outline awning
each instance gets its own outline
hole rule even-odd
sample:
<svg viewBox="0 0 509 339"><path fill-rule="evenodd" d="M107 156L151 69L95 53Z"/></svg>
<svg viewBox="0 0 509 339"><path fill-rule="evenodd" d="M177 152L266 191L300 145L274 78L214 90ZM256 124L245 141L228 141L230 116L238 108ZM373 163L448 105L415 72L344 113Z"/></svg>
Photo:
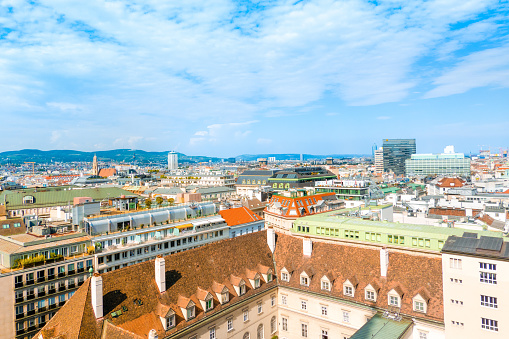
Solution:
<svg viewBox="0 0 509 339"><path fill-rule="evenodd" d="M175 227L180 230L183 229L192 228L194 227L192 223L188 223L190 224L176 225Z"/></svg>

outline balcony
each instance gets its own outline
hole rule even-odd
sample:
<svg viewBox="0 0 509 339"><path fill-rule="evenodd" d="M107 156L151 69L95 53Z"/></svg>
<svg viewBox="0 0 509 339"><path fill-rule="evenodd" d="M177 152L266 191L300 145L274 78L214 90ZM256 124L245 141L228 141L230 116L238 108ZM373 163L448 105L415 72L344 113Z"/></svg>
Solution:
<svg viewBox="0 0 509 339"><path fill-rule="evenodd" d="M16 297L15 299L15 303L19 303L24 301L24 297Z"/></svg>
<svg viewBox="0 0 509 339"><path fill-rule="evenodd" d="M20 335L25 333L25 329L20 329L16 330L16 335Z"/></svg>
<svg viewBox="0 0 509 339"><path fill-rule="evenodd" d="M38 293L38 297L42 297L46 295L46 292L44 291L39 291Z"/></svg>
<svg viewBox="0 0 509 339"><path fill-rule="evenodd" d="M69 270L68 273L68 275L71 275L75 274L75 270Z"/></svg>
<svg viewBox="0 0 509 339"><path fill-rule="evenodd" d="M43 282L45 281L45 277L38 277L37 280L38 283Z"/></svg>
<svg viewBox="0 0 509 339"><path fill-rule="evenodd" d="M56 289L55 288L51 288L48 290L48 294L52 294L56 293Z"/></svg>
<svg viewBox="0 0 509 339"><path fill-rule="evenodd" d="M26 299L29 300L31 300L35 298L35 294L29 294L31 295L27 295Z"/></svg>
<svg viewBox="0 0 509 339"><path fill-rule="evenodd" d="M63 306L65 303L65 301L59 301L58 304L59 307Z"/></svg>
<svg viewBox="0 0 509 339"><path fill-rule="evenodd" d="M33 310L27 311L26 314L28 316L36 314L35 313L35 309Z"/></svg>
<svg viewBox="0 0 509 339"><path fill-rule="evenodd" d="M74 282L71 283L71 281L68 285L68 289L74 288L76 286Z"/></svg>
<svg viewBox="0 0 509 339"><path fill-rule="evenodd" d="M55 309L57 306L57 304L52 304L48 306L48 309Z"/></svg>
<svg viewBox="0 0 509 339"><path fill-rule="evenodd" d="M84 268L78 268L77 270L77 274L78 273L84 272Z"/></svg>
<svg viewBox="0 0 509 339"><path fill-rule="evenodd" d="M27 287L29 285L33 285L35 282L35 280L31 279L33 280L27 280L26 283Z"/></svg>
<svg viewBox="0 0 509 339"><path fill-rule="evenodd" d="M15 284L15 288L19 288L24 286L23 282L16 282Z"/></svg>
<svg viewBox="0 0 509 339"><path fill-rule="evenodd" d="M19 313L21 314L16 314L16 319L20 319L25 317L25 313Z"/></svg>
<svg viewBox="0 0 509 339"><path fill-rule="evenodd" d="M58 275L58 277L64 277L66 275L65 272L59 272Z"/></svg>
<svg viewBox="0 0 509 339"><path fill-rule="evenodd" d="M52 280L55 279L55 275L54 274L52 275L48 275L48 280Z"/></svg>

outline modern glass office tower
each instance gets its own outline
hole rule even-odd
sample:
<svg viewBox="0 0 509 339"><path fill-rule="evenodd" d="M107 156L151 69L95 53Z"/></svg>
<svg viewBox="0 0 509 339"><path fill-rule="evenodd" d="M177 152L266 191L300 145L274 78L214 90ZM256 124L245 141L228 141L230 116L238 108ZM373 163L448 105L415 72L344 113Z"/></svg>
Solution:
<svg viewBox="0 0 509 339"><path fill-rule="evenodd" d="M383 152L384 172L392 171L397 175L405 175L405 160L410 159L412 154L416 154L416 143L415 139L383 139Z"/></svg>
<svg viewBox="0 0 509 339"><path fill-rule="evenodd" d="M411 158L406 160L406 176L429 175L447 175L470 176L470 167L471 159L467 157L462 153L454 153L454 149L452 146L448 146L442 154L415 154L411 156Z"/></svg>

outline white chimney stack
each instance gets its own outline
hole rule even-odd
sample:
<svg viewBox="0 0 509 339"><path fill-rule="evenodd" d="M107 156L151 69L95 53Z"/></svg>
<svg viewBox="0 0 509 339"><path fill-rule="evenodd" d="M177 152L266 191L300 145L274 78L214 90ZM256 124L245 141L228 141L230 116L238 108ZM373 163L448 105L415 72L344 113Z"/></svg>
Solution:
<svg viewBox="0 0 509 339"><path fill-rule="evenodd" d="M153 329L149 331L148 339L158 339L158 335L156 330Z"/></svg>
<svg viewBox="0 0 509 339"><path fill-rule="evenodd" d="M267 231L267 243L272 253L274 253L275 247L275 232L273 228L268 228Z"/></svg>
<svg viewBox="0 0 509 339"><path fill-rule="evenodd" d="M380 259L381 275L382 277L386 277L387 275L389 263L389 250L385 247L380 250Z"/></svg>
<svg viewBox="0 0 509 339"><path fill-rule="evenodd" d="M312 252L312 240L309 238L304 238L303 241L303 255L306 256L311 256Z"/></svg>
<svg viewBox="0 0 509 339"><path fill-rule="evenodd" d="M97 272L91 279L91 299L94 312L96 319L103 317L103 289L102 278Z"/></svg>
<svg viewBox="0 0 509 339"><path fill-rule="evenodd" d="M160 292L163 293L166 289L165 274L165 259L160 256L158 256L155 261L155 279Z"/></svg>

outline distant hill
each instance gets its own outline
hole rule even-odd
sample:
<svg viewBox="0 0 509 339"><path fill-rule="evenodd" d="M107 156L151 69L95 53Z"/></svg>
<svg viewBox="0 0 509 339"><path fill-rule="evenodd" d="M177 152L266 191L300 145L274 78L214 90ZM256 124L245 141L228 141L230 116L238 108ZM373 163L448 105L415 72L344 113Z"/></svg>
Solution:
<svg viewBox="0 0 509 339"><path fill-rule="evenodd" d="M125 149L121 149L92 152L87 152L72 150L55 150L43 151L35 149L23 149L25 150L0 152L0 164L4 164L8 163L15 164L21 164L25 162L45 163L56 162L92 162L93 156L97 155L99 161L106 161L132 163L135 161L138 163L167 163L168 152L149 152L141 150ZM234 157L238 161L255 161L259 158L263 158L274 157L278 160L300 160L300 154L244 154ZM223 158L202 156L189 156L182 153L178 153L179 162L187 162L191 163L206 162L219 162ZM323 159L330 157L337 159L342 159L356 157L361 157L366 155L346 154L319 155L303 154L304 160Z"/></svg>
<svg viewBox="0 0 509 339"><path fill-rule="evenodd" d="M94 155L97 155L99 161L107 161L131 163L135 161L139 163L163 163L167 161L168 152L149 152L141 150L121 149L92 152L87 152L71 150L56 150L44 151L33 149L23 149L25 150L0 152L0 163L13 163L34 162L38 163L61 162L91 162ZM222 160L220 158L201 156L188 156L178 152L179 162L189 162L193 163L200 162L207 162L211 160L214 162Z"/></svg>

